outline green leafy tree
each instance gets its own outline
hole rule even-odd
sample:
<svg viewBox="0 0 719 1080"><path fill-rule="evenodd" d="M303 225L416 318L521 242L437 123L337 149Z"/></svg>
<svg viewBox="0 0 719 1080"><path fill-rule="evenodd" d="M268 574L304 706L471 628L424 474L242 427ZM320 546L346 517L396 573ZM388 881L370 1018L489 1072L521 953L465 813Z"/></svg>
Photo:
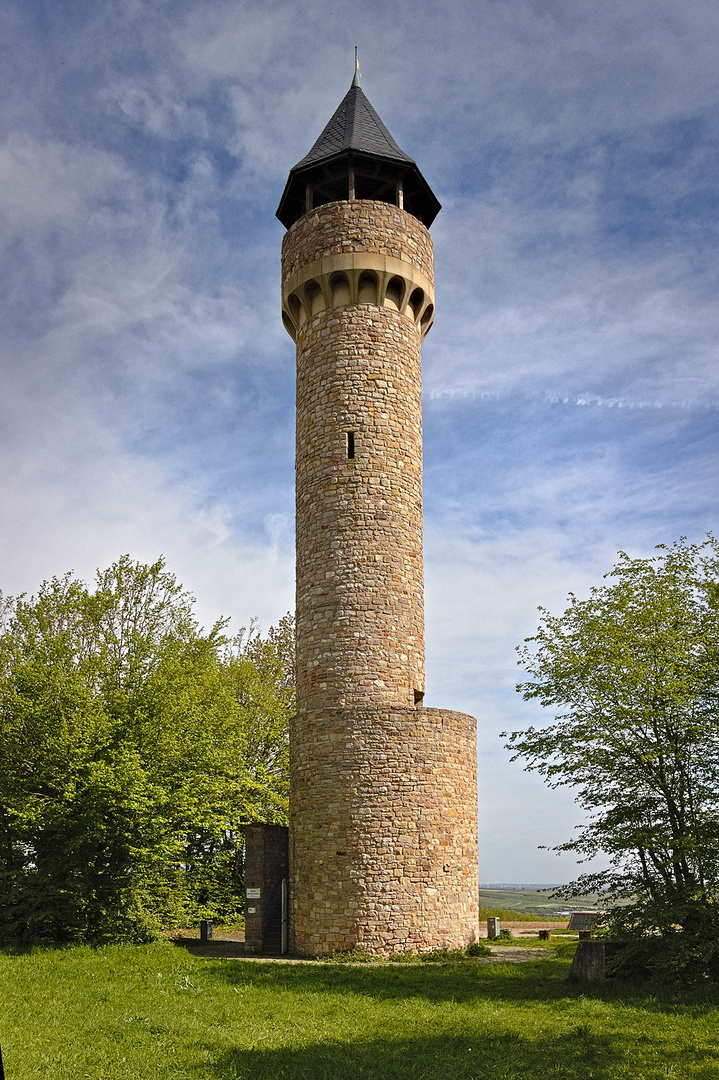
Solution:
<svg viewBox="0 0 719 1080"><path fill-rule="evenodd" d="M566 897L596 890L608 893L608 923L613 934L635 942L649 968L659 965L685 979L719 975L719 543L711 535L701 546L682 539L653 558L633 559L622 553L605 586L593 588L585 601L572 595L563 615L553 616L543 609L539 631L517 651L531 679L517 686L523 697L558 711L551 726L510 733L508 747L552 786L571 785L589 818L572 839L556 848L588 858L603 853L609 857L609 870L582 875L563 892Z"/></svg>
<svg viewBox="0 0 719 1080"><path fill-rule="evenodd" d="M228 644L221 621L205 633L192 615L193 599L159 561L148 566L125 557L97 576L94 590L70 575L44 583L36 598L3 599L0 633L0 936L6 940L49 938L55 940L143 939L163 927L203 915L227 913L240 907L242 824L253 819L281 820L287 805L285 757L292 691L289 673L280 687L276 668L258 669L257 661L278 634L291 635L291 623L271 632L269 644L255 631ZM266 731L265 746L273 764L264 769L257 746L258 731ZM198 872L197 851L202 849L204 874ZM239 693L255 679L255 693ZM245 670L244 681L234 677L235 669Z"/></svg>
<svg viewBox="0 0 719 1080"><path fill-rule="evenodd" d="M228 759L231 769L236 763L236 754L241 755L245 783L234 788L236 797L228 802L225 817L214 826L199 827L188 834L185 868L197 902L212 910L228 914L235 908L242 889L244 825L253 820L286 825L289 799L289 721L295 707L295 652L294 619L288 614L263 637L254 624L242 630L223 648L220 658L220 673L223 689L233 702L240 741Z"/></svg>

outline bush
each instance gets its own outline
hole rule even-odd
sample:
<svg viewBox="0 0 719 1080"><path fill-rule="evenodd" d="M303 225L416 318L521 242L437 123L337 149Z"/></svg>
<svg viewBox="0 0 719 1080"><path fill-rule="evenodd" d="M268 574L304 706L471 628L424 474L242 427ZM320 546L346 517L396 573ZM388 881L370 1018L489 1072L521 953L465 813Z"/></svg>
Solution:
<svg viewBox="0 0 719 1080"><path fill-rule="evenodd" d="M507 746L553 787L569 786L587 817L572 839L554 849L590 858L602 853L608 857L608 869L582 875L553 896L569 899L587 893L602 893L610 939L628 943L621 963L685 986L719 978L719 601L719 540L711 535L699 546L682 538L670 547L660 545L656 557L634 559L623 553L604 586L593 588L585 601L570 594L568 608L557 617L542 609L541 627L518 652L531 678L518 687L523 696L555 711L554 720L548 727L511 732Z"/></svg>
<svg viewBox="0 0 719 1080"><path fill-rule="evenodd" d="M265 641L253 630L228 643L221 621L206 633L193 618L193 600L159 561L149 566L124 557L97 577L94 589L70 575L44 583L36 598L0 598L0 943L148 941L165 929L220 915L234 916L243 908L242 826L249 820L285 821L287 804L287 730L294 703L291 679L292 627L287 619Z"/></svg>
<svg viewBox="0 0 719 1080"><path fill-rule="evenodd" d="M714 904L696 903L677 910L677 923L669 925L648 919L638 919L633 909L616 913L608 923L607 940L622 945L608 964L608 974L637 981L654 981L676 988L698 987L713 982L719 982L719 909Z"/></svg>

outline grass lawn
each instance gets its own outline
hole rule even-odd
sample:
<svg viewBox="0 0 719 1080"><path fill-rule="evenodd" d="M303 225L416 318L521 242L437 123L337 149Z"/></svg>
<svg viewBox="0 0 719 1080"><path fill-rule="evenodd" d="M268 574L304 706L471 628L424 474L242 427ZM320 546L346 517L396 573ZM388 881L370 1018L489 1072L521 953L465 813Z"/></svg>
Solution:
<svg viewBox="0 0 719 1080"><path fill-rule="evenodd" d="M643 1080L649 1078L716 1080L719 1076L719 993L706 1000L658 996L623 985L573 985L566 980L572 946L560 943L558 959L538 948L537 959L524 964L486 963L380 965L324 963L292 964L197 958L169 943L136 947L46 949L23 953L0 952L0 1037L8 1080L155 1080L159 1078L275 1080L279 1078L409 1080L544 1080Z"/></svg>

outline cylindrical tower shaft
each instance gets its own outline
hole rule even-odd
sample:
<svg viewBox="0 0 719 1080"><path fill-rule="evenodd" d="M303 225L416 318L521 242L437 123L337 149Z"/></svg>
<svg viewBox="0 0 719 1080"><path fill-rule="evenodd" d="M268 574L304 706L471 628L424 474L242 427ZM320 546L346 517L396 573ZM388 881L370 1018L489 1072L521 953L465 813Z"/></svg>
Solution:
<svg viewBox="0 0 719 1080"><path fill-rule="evenodd" d="M424 707L424 648L422 530L421 343L434 318L432 243L427 229L440 207L413 160L399 148L361 91L357 79L308 155L292 169L277 214L288 230L282 245L282 318L297 347L296 502L297 606L297 710L290 729L290 948L299 954L325 954L358 946L383 956L397 951L465 947L478 935L476 725L472 716Z"/></svg>
<svg viewBox="0 0 719 1080"><path fill-rule="evenodd" d="M377 703L408 706L421 702L424 690L421 391L420 339L430 325L433 311L432 250L428 231L409 213L381 202L350 201L330 204L299 220L286 235L283 251L284 310L297 342L296 533L297 565L297 696L299 709Z"/></svg>

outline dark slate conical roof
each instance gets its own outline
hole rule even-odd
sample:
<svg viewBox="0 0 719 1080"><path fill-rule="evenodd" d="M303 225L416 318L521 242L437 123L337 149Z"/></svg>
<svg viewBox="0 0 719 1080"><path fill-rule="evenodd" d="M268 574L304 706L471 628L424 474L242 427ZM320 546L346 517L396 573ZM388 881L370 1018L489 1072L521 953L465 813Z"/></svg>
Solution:
<svg viewBox="0 0 719 1080"><path fill-rule="evenodd" d="M404 209L429 226L442 207L413 159L400 148L362 91L357 70L352 85L309 152L291 169L276 215L287 229L306 212L308 204L314 208L325 203L349 198L349 174L357 180L353 198L393 201L398 185L402 185Z"/></svg>
<svg viewBox="0 0 719 1080"><path fill-rule="evenodd" d="M401 150L365 95L360 86L355 81L307 155L292 168L300 169L332 157L344 151L367 153L377 157L414 164L414 160Z"/></svg>

